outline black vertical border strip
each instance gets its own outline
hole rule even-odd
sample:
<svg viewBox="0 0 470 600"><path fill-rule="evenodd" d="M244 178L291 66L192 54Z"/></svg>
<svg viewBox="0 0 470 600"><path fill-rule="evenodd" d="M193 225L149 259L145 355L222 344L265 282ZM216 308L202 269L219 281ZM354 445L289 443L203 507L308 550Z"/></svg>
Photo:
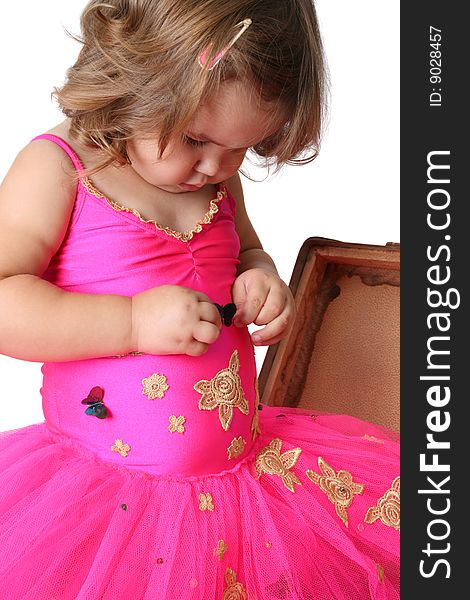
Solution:
<svg viewBox="0 0 470 600"><path fill-rule="evenodd" d="M470 237L470 219L467 215L470 202L467 180L470 174L470 158L466 143L470 137L468 95L469 26L464 14L465 3L428 1L401 3L401 252L401 370L402 492L401 563L402 598L406 600L421 597L427 600L468 597L466 572L470 527L468 518L470 477L467 468L470 440L469 398L465 374L470 371L468 338L470 334L468 307L470 268L470 254L467 241ZM440 63L442 82L431 83L431 48L430 26L441 30ZM432 424L450 417L450 426L434 435L434 440L451 443L448 449L427 449L430 413L439 411ZM449 183L427 182L428 154L434 151L449 151L448 155L434 155L433 163L451 165L449 170L431 171L435 179L450 179ZM447 404L437 408L428 402L428 391L433 386L439 386L439 394L443 399L447 385L451 397ZM428 365L429 341L432 336L442 337L431 342L433 349L450 351L433 359L433 364L449 365L449 369L430 369ZM423 452L429 465L435 453L438 465L449 465L450 471L425 472L420 466L420 456ZM428 289L441 293L444 300L457 307L429 307ZM433 189L446 191L431 194L431 203L444 204L449 194L449 206L438 210L428 206L428 195ZM430 94L434 91L442 94L441 106L430 106ZM436 319L427 320L432 313L442 313L441 326L449 327L448 331L439 331ZM447 228L434 231L427 223L428 214L435 224L450 222ZM420 376L449 375L449 381L420 380ZM435 266L430 276L443 281L449 275L449 282L436 284L429 281L429 268ZM437 292L431 301L439 303ZM437 486L448 493L437 493ZM443 514L431 514L430 509Z"/></svg>

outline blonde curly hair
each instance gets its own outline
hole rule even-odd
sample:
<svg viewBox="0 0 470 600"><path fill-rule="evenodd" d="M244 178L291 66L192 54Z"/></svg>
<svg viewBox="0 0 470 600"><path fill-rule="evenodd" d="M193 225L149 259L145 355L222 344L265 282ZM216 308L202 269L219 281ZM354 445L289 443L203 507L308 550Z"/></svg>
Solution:
<svg viewBox="0 0 470 600"><path fill-rule="evenodd" d="M175 138L181 135L203 101L214 95L222 82L234 78L243 79L254 85L263 100L274 102L277 107L276 116L284 115L284 127L252 148L255 153L278 168L283 164L301 164L313 160L317 154L325 115L328 81L320 33L312 0L90 0L81 15L81 50L75 64L68 70L65 84L53 93L63 113L71 120L70 134L78 142L101 150L105 158L98 168L127 162L127 143L134 137L158 133L160 152ZM205 49L208 53L206 65L233 39L237 24L249 17L253 22L213 70L201 67L198 58Z"/></svg>

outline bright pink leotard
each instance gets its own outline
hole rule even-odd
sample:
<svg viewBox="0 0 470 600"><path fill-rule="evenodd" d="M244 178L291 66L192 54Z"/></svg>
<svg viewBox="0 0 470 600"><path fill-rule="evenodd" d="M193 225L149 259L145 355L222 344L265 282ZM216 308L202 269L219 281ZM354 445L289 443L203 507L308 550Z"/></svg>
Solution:
<svg viewBox="0 0 470 600"><path fill-rule="evenodd" d="M258 405L254 354L248 330L224 325L217 341L202 356L138 354L44 364L42 391L45 422L0 435L0 588L6 600L275 600L398 599L399 499L398 446L392 432L347 416L324 415L309 411ZM75 203L65 238L42 277L67 292L132 295L162 284L180 285L203 292L218 304L230 303L240 246L234 223L235 201L223 184L201 222L185 235L166 229L105 197L85 178L78 183ZM83 402L94 390L108 412L104 419L87 413ZM79 173L83 166L73 150L59 137L42 135L65 150Z"/></svg>

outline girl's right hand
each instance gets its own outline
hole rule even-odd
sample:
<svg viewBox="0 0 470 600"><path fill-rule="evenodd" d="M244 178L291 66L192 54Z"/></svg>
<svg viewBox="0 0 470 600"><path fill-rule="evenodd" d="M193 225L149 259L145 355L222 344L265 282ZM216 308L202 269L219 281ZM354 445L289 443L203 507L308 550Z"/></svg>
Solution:
<svg viewBox="0 0 470 600"><path fill-rule="evenodd" d="M220 314L216 307L205 294L185 287L174 285L162 285L142 292L132 297L132 346L136 351L148 354L164 355L171 354L186 354L192 356L198 356L204 354L207 350L209 345L216 341L219 336L222 325Z"/></svg>

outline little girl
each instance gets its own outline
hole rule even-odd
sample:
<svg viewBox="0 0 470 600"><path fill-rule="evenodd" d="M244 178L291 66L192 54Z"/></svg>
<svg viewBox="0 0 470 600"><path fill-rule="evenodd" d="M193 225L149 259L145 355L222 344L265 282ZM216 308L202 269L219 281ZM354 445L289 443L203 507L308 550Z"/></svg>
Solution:
<svg viewBox="0 0 470 600"><path fill-rule="evenodd" d="M2 600L347 600L398 599L399 497L398 448L391 432L353 418L270 407L259 403L253 345L272 345L286 336L294 318L294 300L262 246L245 210L238 171L248 148L276 166L313 159L318 148L324 101L325 80L321 42L312 0L91 0L82 14L82 50L63 87L54 91L66 120L32 141L21 151L2 184L0 199L0 353L44 364L42 393L45 422L0 435L0 593ZM250 337L247 324L265 326Z"/></svg>

